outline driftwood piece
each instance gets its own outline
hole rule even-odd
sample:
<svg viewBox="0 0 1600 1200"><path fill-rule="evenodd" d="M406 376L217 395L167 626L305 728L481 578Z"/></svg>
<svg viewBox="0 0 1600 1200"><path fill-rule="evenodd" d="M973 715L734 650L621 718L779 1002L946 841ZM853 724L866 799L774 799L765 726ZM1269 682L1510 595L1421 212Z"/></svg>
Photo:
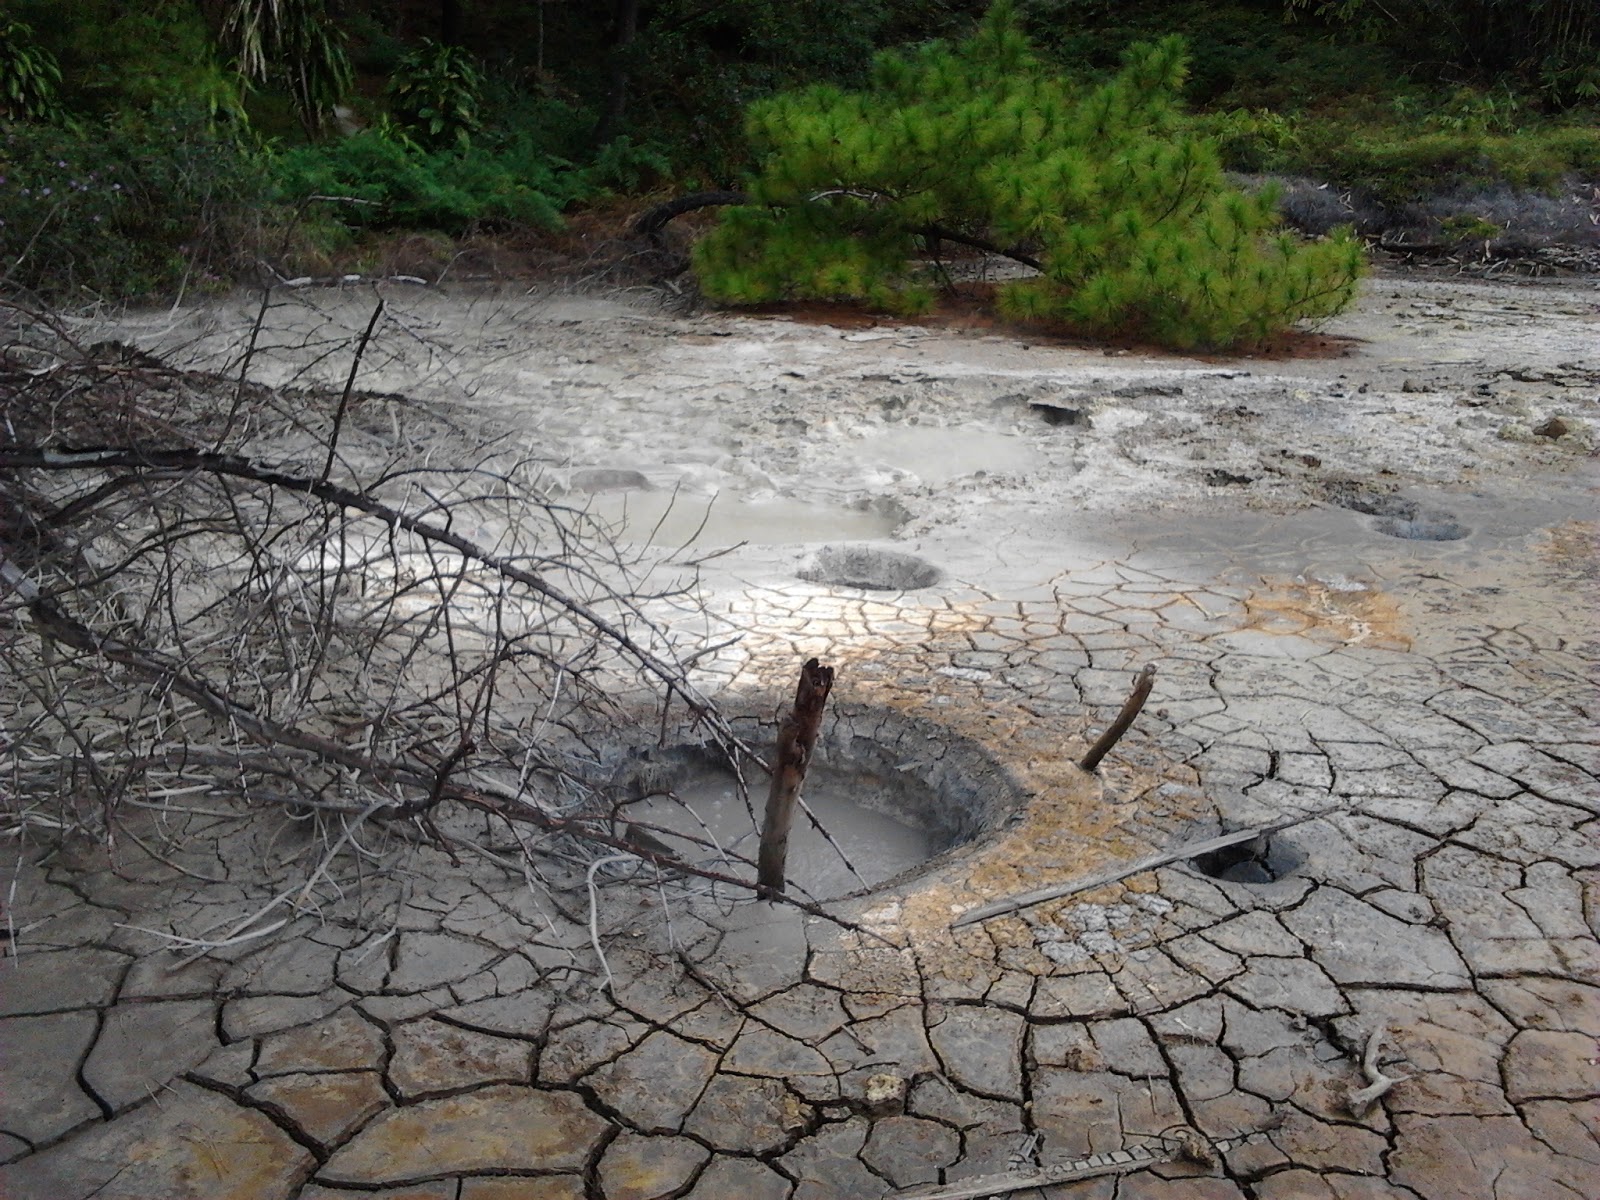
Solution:
<svg viewBox="0 0 1600 1200"><path fill-rule="evenodd" d="M1080 768L1086 772L1094 772L1104 757L1124 735L1142 710L1150 694L1156 673L1156 667L1152 664L1147 664L1136 674L1133 689L1116 718L1080 761Z"/></svg>
<svg viewBox="0 0 1600 1200"><path fill-rule="evenodd" d="M955 919L951 924L952 929L980 922L1052 900L1065 897L1117 882L1148 871L1230 847L1328 814L1330 810L1324 809L1221 835L1148 856L1098 874L1067 883L1049 886L972 909Z"/></svg>
<svg viewBox="0 0 1600 1200"><path fill-rule="evenodd" d="M1383 1045L1389 1040L1387 1026L1380 1023L1368 1037L1362 1057L1362 1071L1369 1085L1360 1089L1350 1088L1346 1100L1347 1109L1357 1118L1364 1117L1378 1101L1384 1095L1396 1085L1409 1079L1409 1075L1388 1075L1381 1070L1379 1063Z"/></svg>
<svg viewBox="0 0 1600 1200"><path fill-rule="evenodd" d="M758 887L764 895L780 894L783 890L789 836L794 810L820 729L825 704L834 680L834 670L812 657L801 668L793 709L781 726L758 854Z"/></svg>

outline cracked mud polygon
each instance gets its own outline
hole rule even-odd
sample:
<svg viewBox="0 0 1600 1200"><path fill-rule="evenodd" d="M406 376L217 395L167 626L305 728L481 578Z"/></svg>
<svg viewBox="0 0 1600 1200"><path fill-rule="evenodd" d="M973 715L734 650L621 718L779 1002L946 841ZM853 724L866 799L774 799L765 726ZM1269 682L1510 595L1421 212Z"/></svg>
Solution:
<svg viewBox="0 0 1600 1200"><path fill-rule="evenodd" d="M660 912L645 888L602 904L609 994L581 923L534 906L524 882L480 861L419 849L403 878L372 882L369 905L299 916L279 934L187 962L140 929L211 928L246 904L249 855L167 865L124 845L115 873L101 851L11 843L4 882L14 933L0 979L0 1195L22 1199L593 1200L868 1197L1002 1172L1030 1133L1043 1166L1143 1145L1184 1125L1215 1141L1283 1122L1205 1166L1182 1161L1045 1188L1056 1198L1541 1200L1600 1196L1600 735L1596 723L1594 431L1600 427L1600 293L1593 280L1498 285L1380 276L1326 333L1351 340L1341 356L1210 360L1125 353L982 330L671 314L644 298L391 291L389 301L430 349L388 359L364 385L439 402L538 444L553 488L699 567L705 597L693 677L732 709L770 722L812 654L840 672L822 755L889 745L878 764L937 781L950 746L977 747L956 784L976 795L992 765L991 821L923 870L836 905L861 932L753 901ZM953 931L970 908L1287 817L1305 817L1232 855L1177 863ZM122 321L117 336L206 359L250 319L246 301ZM1073 766L1148 662L1160 671L1146 712L1093 778ZM371 297L326 291L284 319L359 327ZM1363 1053L1381 1027L1377 1068L1398 1081L1358 1116Z"/></svg>

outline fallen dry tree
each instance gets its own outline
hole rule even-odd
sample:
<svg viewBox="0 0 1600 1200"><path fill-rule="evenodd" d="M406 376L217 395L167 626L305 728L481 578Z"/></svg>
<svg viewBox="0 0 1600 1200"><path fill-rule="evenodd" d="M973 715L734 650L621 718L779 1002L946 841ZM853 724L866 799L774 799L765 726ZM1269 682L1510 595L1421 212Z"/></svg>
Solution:
<svg viewBox="0 0 1600 1200"><path fill-rule="evenodd" d="M269 389L248 381L260 320L235 375L185 371L121 345L78 346L62 323L14 307L0 365L0 710L6 732L5 832L88 835L118 855L139 853L183 877L236 880L227 858L255 855L261 903L228 929L171 938L200 952L272 932L293 915L344 899L351 880L381 874L392 855L422 844L481 857L527 876L568 916L563 895L593 893L597 873L690 889L749 892L755 864L712 836L659 829L628 815L639 789L619 784L619 748L685 726L737 768L761 762L692 682L662 611L694 611L694 578L656 579L657 564L620 549L600 523L544 493L537 454L450 422L403 397L362 394L353 385L386 317L381 303L346 344L352 358L343 385Z"/></svg>

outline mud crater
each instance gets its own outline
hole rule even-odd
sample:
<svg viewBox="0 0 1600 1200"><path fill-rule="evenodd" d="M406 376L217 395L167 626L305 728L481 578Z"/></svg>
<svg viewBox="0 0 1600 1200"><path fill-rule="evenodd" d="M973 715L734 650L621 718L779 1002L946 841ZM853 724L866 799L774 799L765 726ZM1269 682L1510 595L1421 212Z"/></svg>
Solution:
<svg viewBox="0 0 1600 1200"><path fill-rule="evenodd" d="M943 573L938 567L916 555L869 546L825 545L806 560L796 573L800 579L832 586L874 591L909 591L932 586L942 581Z"/></svg>
<svg viewBox="0 0 1600 1200"><path fill-rule="evenodd" d="M1472 530L1447 512L1424 508L1415 501L1373 485L1341 479L1324 485L1324 494L1328 501L1339 507L1372 517L1371 526L1378 532L1398 539L1424 541L1451 541L1465 539Z"/></svg>
<svg viewBox="0 0 1600 1200"><path fill-rule="evenodd" d="M971 854L990 843L1024 811L1028 794L979 743L932 723L875 708L844 706L825 719L802 796L852 865L816 833L806 818L797 815L791 838L788 876L793 884L819 898L834 899L903 884L954 856ZM716 746L683 741L672 746L622 749L611 772L618 817L644 827L675 854L703 858L709 839L735 854L754 859L769 777L750 765L742 771L748 804L733 770ZM770 760L776 728L770 720L747 717L734 720L735 732Z"/></svg>

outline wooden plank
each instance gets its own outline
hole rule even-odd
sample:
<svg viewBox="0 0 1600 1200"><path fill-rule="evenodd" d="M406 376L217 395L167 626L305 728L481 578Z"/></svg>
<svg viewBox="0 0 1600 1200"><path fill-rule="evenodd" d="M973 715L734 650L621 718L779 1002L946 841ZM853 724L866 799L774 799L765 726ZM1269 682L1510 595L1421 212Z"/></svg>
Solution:
<svg viewBox="0 0 1600 1200"><path fill-rule="evenodd" d="M1063 884L1053 885L969 910L950 923L952 929L980 922L1052 900L1066 897L1123 880L1142 873L1229 847L1320 817L1337 810L1325 809L1311 813L1282 819L1268 824L1231 832L1148 856L1098 874Z"/></svg>

